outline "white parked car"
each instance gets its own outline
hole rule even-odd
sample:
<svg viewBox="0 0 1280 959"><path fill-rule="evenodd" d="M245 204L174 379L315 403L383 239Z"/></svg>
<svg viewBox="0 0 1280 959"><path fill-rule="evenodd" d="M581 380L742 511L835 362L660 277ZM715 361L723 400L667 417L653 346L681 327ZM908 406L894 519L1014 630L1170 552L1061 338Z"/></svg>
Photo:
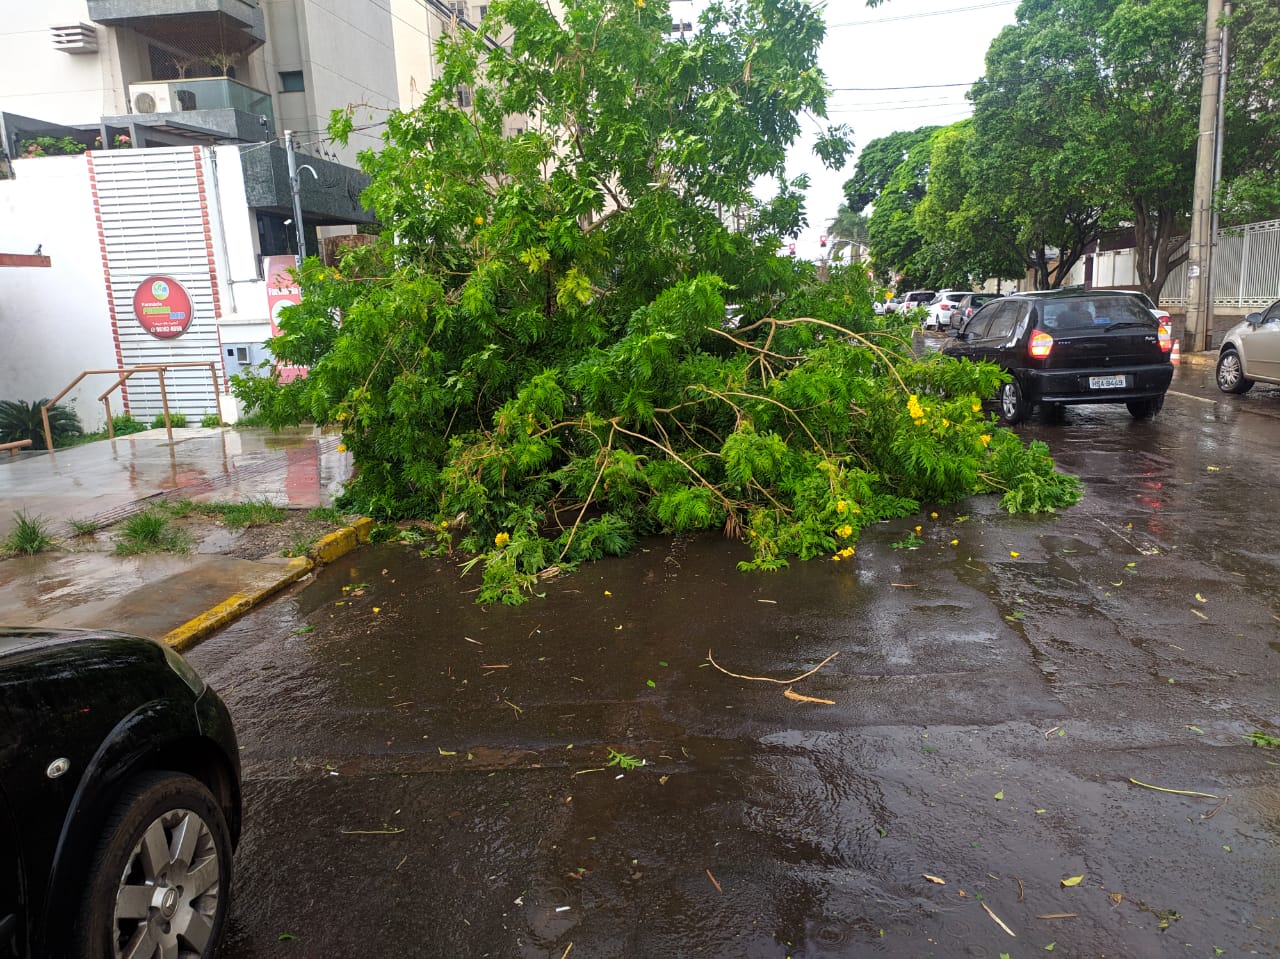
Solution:
<svg viewBox="0 0 1280 959"><path fill-rule="evenodd" d="M1280 385L1280 301L1276 301L1264 311L1251 313L1228 331L1219 351L1216 374L1218 388L1225 393L1244 394L1258 382Z"/></svg>
<svg viewBox="0 0 1280 959"><path fill-rule="evenodd" d="M934 298L927 304L929 313L923 322L924 329L939 330L947 330L951 323L950 317L953 310L957 309L962 298L967 295L967 291L956 291L944 290L938 292Z"/></svg>

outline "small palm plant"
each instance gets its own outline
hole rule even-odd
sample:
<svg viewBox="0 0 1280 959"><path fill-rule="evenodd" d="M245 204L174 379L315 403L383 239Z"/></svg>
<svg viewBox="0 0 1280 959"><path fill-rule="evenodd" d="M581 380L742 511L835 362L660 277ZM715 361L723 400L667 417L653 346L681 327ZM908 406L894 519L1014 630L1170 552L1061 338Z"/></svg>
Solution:
<svg viewBox="0 0 1280 959"><path fill-rule="evenodd" d="M41 409L49 402L47 398L29 404L25 401L0 401L0 444L28 439L32 441L32 449L46 449L45 438ZM58 446L61 439L82 434L83 430L77 414L70 406L56 405L49 410L49 423L54 445Z"/></svg>

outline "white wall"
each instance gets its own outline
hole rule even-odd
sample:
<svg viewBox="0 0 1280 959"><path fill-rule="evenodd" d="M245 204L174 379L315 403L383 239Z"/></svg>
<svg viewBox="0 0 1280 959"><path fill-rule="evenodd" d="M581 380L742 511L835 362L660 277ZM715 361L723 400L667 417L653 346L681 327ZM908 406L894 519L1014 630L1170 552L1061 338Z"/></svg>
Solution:
<svg viewBox="0 0 1280 959"><path fill-rule="evenodd" d="M52 41L51 26L89 22L86 0L4 0L0 17L0 110L66 125L96 123L102 115L126 113L119 55L113 31L97 24L98 53L75 55L56 50ZM125 50L125 60L132 61L133 53Z"/></svg>
<svg viewBox="0 0 1280 959"><path fill-rule="evenodd" d="M84 157L50 157L14 161L15 179L0 181L0 252L32 253L39 244L52 261L51 268L0 268L0 399L33 401L59 393L82 369L115 367L117 362L110 324L99 241ZM71 395L86 430L99 429L106 423L97 397L110 385L110 377L98 376L85 381ZM112 408L121 408L117 397Z"/></svg>
<svg viewBox="0 0 1280 959"><path fill-rule="evenodd" d="M410 110L421 104L435 77L434 60L434 47L445 28L437 13L419 0L391 0L392 25L399 100L402 110Z"/></svg>

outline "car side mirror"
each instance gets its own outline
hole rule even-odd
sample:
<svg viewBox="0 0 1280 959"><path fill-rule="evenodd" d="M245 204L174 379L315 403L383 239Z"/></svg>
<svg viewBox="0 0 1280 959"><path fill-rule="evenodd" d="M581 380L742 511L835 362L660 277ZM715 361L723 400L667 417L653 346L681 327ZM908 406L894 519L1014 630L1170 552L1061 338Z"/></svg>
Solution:
<svg viewBox="0 0 1280 959"><path fill-rule="evenodd" d="M1256 328L1261 324L1262 318L1262 312L1253 312L1246 315L1245 320L1250 326Z"/></svg>

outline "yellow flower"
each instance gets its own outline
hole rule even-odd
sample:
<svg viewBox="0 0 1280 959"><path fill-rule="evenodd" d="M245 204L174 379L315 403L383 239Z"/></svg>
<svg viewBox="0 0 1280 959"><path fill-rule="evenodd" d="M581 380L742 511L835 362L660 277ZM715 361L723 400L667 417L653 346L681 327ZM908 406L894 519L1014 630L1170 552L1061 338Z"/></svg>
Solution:
<svg viewBox="0 0 1280 959"><path fill-rule="evenodd" d="M914 531L918 534L922 531L922 526L918 525L914 527Z"/></svg>
<svg viewBox="0 0 1280 959"><path fill-rule="evenodd" d="M646 5L645 0L636 0L636 7L643 9Z"/></svg>
<svg viewBox="0 0 1280 959"><path fill-rule="evenodd" d="M504 531L496 534L494 541L496 546L499 548L506 546L510 541L510 535Z"/></svg>
<svg viewBox="0 0 1280 959"><path fill-rule="evenodd" d="M988 447L990 442L992 438L990 434L984 434L979 437L984 447Z"/></svg>
<svg viewBox="0 0 1280 959"><path fill-rule="evenodd" d="M1021 554L1017 551L1011 551L1009 555L1013 558L1018 558Z"/></svg>
<svg viewBox="0 0 1280 959"><path fill-rule="evenodd" d="M930 518L934 520L938 519L939 514L935 511L930 513Z"/></svg>
<svg viewBox="0 0 1280 959"><path fill-rule="evenodd" d="M977 413L981 412L981 403L975 400L972 404L971 407L972 412Z"/></svg>
<svg viewBox="0 0 1280 959"><path fill-rule="evenodd" d="M950 545L955 546L959 543L958 539L953 539L950 544Z"/></svg>
<svg viewBox="0 0 1280 959"><path fill-rule="evenodd" d="M480 226L484 224L485 220L484 216L478 214L474 219L475 225Z"/></svg>
<svg viewBox="0 0 1280 959"><path fill-rule="evenodd" d="M346 452L347 448L345 445L340 443L337 447L337 451L341 453Z"/></svg>
<svg viewBox="0 0 1280 959"><path fill-rule="evenodd" d="M838 551L837 553L833 554L832 559L834 561L840 561L842 557Z"/></svg>
<svg viewBox="0 0 1280 959"><path fill-rule="evenodd" d="M439 525L440 530L448 530L448 521L443 521Z"/></svg>
<svg viewBox="0 0 1280 959"><path fill-rule="evenodd" d="M848 538L853 532L852 525L846 524L836 530L837 535Z"/></svg>
<svg viewBox="0 0 1280 959"><path fill-rule="evenodd" d="M854 547L846 547L841 550L839 555L847 558L853 556L855 551Z"/></svg>
<svg viewBox="0 0 1280 959"><path fill-rule="evenodd" d="M377 614L380 613L380 607L373 607L372 609L373 613Z"/></svg>
<svg viewBox="0 0 1280 959"><path fill-rule="evenodd" d="M944 418L942 420L942 425L944 428L949 426L950 425L950 421L948 419Z"/></svg>
<svg viewBox="0 0 1280 959"><path fill-rule="evenodd" d="M847 503L843 500L839 500L836 506L837 512L843 514L847 508Z"/></svg>
<svg viewBox="0 0 1280 959"><path fill-rule="evenodd" d="M908 399L908 411L911 417L919 424L924 418L924 411L922 408L917 395L911 394Z"/></svg>

